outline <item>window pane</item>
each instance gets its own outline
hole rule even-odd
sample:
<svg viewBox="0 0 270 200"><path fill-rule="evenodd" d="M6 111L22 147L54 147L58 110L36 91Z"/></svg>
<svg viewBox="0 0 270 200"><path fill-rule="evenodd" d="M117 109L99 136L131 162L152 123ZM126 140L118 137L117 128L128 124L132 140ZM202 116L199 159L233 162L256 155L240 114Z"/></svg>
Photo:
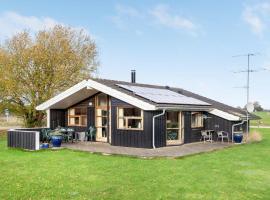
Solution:
<svg viewBox="0 0 270 200"><path fill-rule="evenodd" d="M167 140L178 140L178 129L176 130L167 130Z"/></svg>
<svg viewBox="0 0 270 200"><path fill-rule="evenodd" d="M118 117L123 117L124 115L124 109L122 108L118 108Z"/></svg>
<svg viewBox="0 0 270 200"><path fill-rule="evenodd" d="M103 127L102 130L102 137L107 137L107 133L106 128Z"/></svg>
<svg viewBox="0 0 270 200"><path fill-rule="evenodd" d="M81 108L75 108L75 115L81 115Z"/></svg>
<svg viewBox="0 0 270 200"><path fill-rule="evenodd" d="M102 110L101 112L102 116L107 116L108 115L108 111L106 110Z"/></svg>
<svg viewBox="0 0 270 200"><path fill-rule="evenodd" d="M133 116L140 117L141 115L141 109L135 108L124 108L124 116Z"/></svg>
<svg viewBox="0 0 270 200"><path fill-rule="evenodd" d="M107 117L102 117L102 126L107 126Z"/></svg>
<svg viewBox="0 0 270 200"><path fill-rule="evenodd" d="M69 115L75 115L75 109L69 109Z"/></svg>
<svg viewBox="0 0 270 200"><path fill-rule="evenodd" d="M98 106L107 106L107 95L103 94L99 94L97 97L97 102Z"/></svg>
<svg viewBox="0 0 270 200"><path fill-rule="evenodd" d="M179 128L179 113L177 112L167 112L167 128Z"/></svg>
<svg viewBox="0 0 270 200"><path fill-rule="evenodd" d="M69 120L69 125L79 125L79 117L70 117Z"/></svg>
<svg viewBox="0 0 270 200"><path fill-rule="evenodd" d="M79 118L79 117L75 117L75 125L79 125L79 121L80 123Z"/></svg>
<svg viewBox="0 0 270 200"><path fill-rule="evenodd" d="M135 108L118 108L118 128L121 129L142 129L143 127L143 120L142 113L141 109Z"/></svg>
<svg viewBox="0 0 270 200"><path fill-rule="evenodd" d="M203 117L202 113L197 112L193 112L191 115L191 123L192 127L203 127Z"/></svg>
<svg viewBox="0 0 270 200"><path fill-rule="evenodd" d="M141 129L142 127L142 120L140 119L128 119L128 128L136 128Z"/></svg>
<svg viewBox="0 0 270 200"><path fill-rule="evenodd" d="M74 125L75 123L75 119L72 117L69 118L69 123L70 125Z"/></svg>

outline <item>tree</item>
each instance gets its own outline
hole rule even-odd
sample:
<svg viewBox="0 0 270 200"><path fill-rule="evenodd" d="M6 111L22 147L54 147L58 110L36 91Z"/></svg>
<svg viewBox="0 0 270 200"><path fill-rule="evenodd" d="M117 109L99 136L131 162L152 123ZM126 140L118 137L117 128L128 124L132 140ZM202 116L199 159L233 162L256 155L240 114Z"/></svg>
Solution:
<svg viewBox="0 0 270 200"><path fill-rule="evenodd" d="M264 110L258 101L255 101L254 104L254 111L259 111L257 112L261 111L265 111Z"/></svg>
<svg viewBox="0 0 270 200"><path fill-rule="evenodd" d="M2 107L6 107L16 113L24 119L25 125L27 127L41 126L45 113L42 111L37 111L35 107L65 89L84 79L89 78L95 72L98 65L97 60L97 49L93 40L86 33L67 27L58 25L51 29L39 31L35 36L31 37L30 33L26 31L17 34L4 43L0 45L0 99Z"/></svg>

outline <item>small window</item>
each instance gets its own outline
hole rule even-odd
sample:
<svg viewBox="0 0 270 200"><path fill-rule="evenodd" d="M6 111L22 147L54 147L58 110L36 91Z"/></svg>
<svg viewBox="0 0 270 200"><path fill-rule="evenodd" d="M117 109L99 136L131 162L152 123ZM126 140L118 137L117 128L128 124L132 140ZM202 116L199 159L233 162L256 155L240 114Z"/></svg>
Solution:
<svg viewBox="0 0 270 200"><path fill-rule="evenodd" d="M192 112L191 115L191 127L194 128L199 128L204 127L204 125L203 114L200 112Z"/></svg>
<svg viewBox="0 0 270 200"><path fill-rule="evenodd" d="M68 125L71 126L87 126L87 108L79 107L77 108L72 108L68 110Z"/></svg>
<svg viewBox="0 0 270 200"><path fill-rule="evenodd" d="M143 112L141 109L135 108L117 108L118 123L118 129L128 129L139 130L143 130Z"/></svg>

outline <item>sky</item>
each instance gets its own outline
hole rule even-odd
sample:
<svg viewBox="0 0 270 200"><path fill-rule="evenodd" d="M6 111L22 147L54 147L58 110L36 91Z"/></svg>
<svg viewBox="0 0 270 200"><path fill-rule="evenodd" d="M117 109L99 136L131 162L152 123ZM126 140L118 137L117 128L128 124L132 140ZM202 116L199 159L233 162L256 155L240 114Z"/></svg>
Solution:
<svg viewBox="0 0 270 200"><path fill-rule="evenodd" d="M122 1L118 0L93 0L89 1L79 0L74 1L62 0L55 1L51 0L38 1L30 0L21 1L5 0L0 0L0 41L7 39L16 33L26 29L34 33L41 29L50 28L57 24L61 24L84 30L95 40L98 48L100 65L97 76L101 78L130 81L130 70L136 69L137 75L137 82L179 87L188 90L233 106L239 106L243 107L246 103L246 92L244 88L246 84L246 73L234 73L246 69L247 65L247 56L234 56L250 53L256 54L250 58L250 67L260 71L250 74L250 101L259 101L264 108L270 108L270 1L261 1L249 0L245 1L229 0L186 0L178 1L169 0L165 1L151 0Z"/></svg>

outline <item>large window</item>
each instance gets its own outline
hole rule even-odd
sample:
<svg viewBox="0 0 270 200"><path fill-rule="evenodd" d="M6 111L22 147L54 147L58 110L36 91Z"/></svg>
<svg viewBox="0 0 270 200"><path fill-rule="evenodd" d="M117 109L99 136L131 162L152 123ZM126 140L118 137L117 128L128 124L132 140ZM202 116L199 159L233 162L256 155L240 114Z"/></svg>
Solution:
<svg viewBox="0 0 270 200"><path fill-rule="evenodd" d="M179 138L179 112L167 112L166 128L167 132L167 140L178 140Z"/></svg>
<svg viewBox="0 0 270 200"><path fill-rule="evenodd" d="M79 107L75 108L72 108L68 110L68 125L71 126L87 126L87 108L85 107Z"/></svg>
<svg viewBox="0 0 270 200"><path fill-rule="evenodd" d="M200 128L204 126L203 113L201 112L192 112L191 115L191 127L194 128Z"/></svg>
<svg viewBox="0 0 270 200"><path fill-rule="evenodd" d="M110 111L108 97L106 94L102 93L101 93L96 96L96 110L95 114L96 118L96 123L95 125L97 129L97 133L96 138L98 141L107 141L108 132L109 116L109 109Z"/></svg>
<svg viewBox="0 0 270 200"><path fill-rule="evenodd" d="M135 108L122 108L118 107L117 109L118 125L118 129L128 129L139 130L143 130L143 112L141 109Z"/></svg>

